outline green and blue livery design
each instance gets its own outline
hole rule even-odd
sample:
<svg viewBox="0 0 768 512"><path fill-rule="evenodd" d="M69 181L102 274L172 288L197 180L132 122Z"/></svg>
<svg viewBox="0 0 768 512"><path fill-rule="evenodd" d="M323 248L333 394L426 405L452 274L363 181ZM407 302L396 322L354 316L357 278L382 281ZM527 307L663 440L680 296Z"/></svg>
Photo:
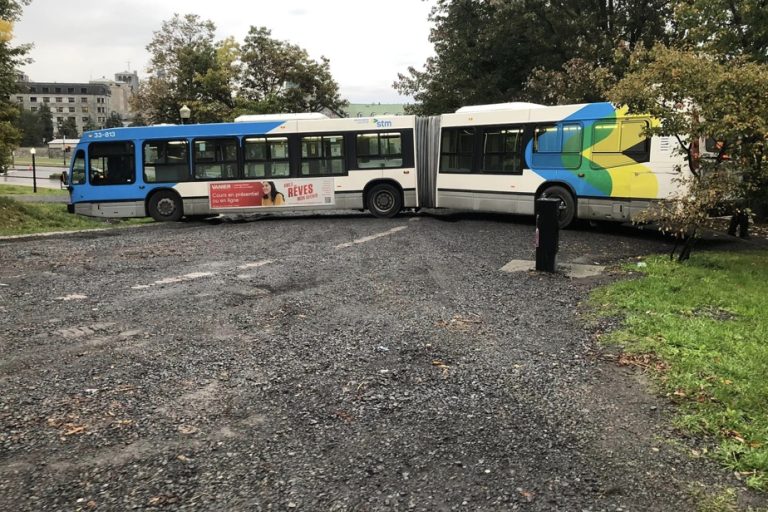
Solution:
<svg viewBox="0 0 768 512"><path fill-rule="evenodd" d="M528 142L525 151L526 160L532 170L544 180L565 182L581 197L657 198L659 190L658 180L647 164L648 150L644 128L650 119L626 115L626 109L616 109L611 103L596 103L580 107L577 111L558 122L537 130L536 136Z"/></svg>

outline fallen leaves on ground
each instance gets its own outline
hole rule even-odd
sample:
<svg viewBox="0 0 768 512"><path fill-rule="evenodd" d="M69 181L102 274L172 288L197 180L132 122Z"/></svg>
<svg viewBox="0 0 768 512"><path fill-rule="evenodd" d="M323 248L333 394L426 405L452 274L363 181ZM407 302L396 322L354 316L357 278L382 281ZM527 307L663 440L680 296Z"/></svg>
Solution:
<svg viewBox="0 0 768 512"><path fill-rule="evenodd" d="M448 322L441 320L435 323L436 327L444 328L451 331L467 331L474 325L482 323L481 316L472 314L466 315L459 315L457 314L452 317Z"/></svg>

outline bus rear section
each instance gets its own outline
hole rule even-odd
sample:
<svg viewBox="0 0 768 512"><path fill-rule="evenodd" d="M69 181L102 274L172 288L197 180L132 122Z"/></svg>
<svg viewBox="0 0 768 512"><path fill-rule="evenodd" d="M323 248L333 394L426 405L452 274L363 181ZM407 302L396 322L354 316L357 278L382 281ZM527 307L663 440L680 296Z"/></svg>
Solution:
<svg viewBox="0 0 768 512"><path fill-rule="evenodd" d="M442 115L433 128L440 131L438 147L431 153L435 159L435 207L529 215L534 213L535 200L540 197L553 197L560 201L560 226L565 227L577 218L622 221L630 220L653 202L665 199L677 191L674 179L682 162L669 138L649 137L646 130L654 120L646 116L632 116L608 103L548 107L528 104L487 105L460 109L457 113ZM435 144L434 132L428 142Z"/></svg>

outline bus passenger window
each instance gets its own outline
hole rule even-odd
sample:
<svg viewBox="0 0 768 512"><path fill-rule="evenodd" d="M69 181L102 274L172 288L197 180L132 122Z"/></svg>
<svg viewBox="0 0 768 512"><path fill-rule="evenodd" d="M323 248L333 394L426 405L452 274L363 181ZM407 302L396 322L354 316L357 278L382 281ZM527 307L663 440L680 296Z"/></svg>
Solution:
<svg viewBox="0 0 768 512"><path fill-rule="evenodd" d="M649 138L644 134L648 126L648 121L631 119L620 121L613 120L596 122L593 128L593 140L591 168L596 169L605 169L631 165L649 161L650 156L649 149Z"/></svg>
<svg viewBox="0 0 768 512"><path fill-rule="evenodd" d="M343 144L343 135L319 135L317 136L307 136L301 138L301 176L345 175Z"/></svg>
<svg viewBox="0 0 768 512"><path fill-rule="evenodd" d="M582 149L582 128L580 124L563 124L562 151L564 153L580 153Z"/></svg>
<svg viewBox="0 0 768 512"><path fill-rule="evenodd" d="M288 141L287 137L249 137L244 140L244 164L245 178L284 177L288 177L290 173L289 158Z"/></svg>
<svg viewBox="0 0 768 512"><path fill-rule="evenodd" d="M556 125L551 125L547 126L540 126L536 128L534 136L534 142L533 151L537 153L557 153L561 152L561 143L558 129Z"/></svg>
<svg viewBox="0 0 768 512"><path fill-rule="evenodd" d="M440 166L440 172L472 173L473 169L473 161L475 132L475 128L447 128L442 131L441 143Z"/></svg>
<svg viewBox="0 0 768 512"><path fill-rule="evenodd" d="M189 177L188 141L184 140L175 140L173 141L149 141L144 143L143 158L143 171L144 181L148 183L161 182L173 182L186 181Z"/></svg>
<svg viewBox="0 0 768 512"><path fill-rule="evenodd" d="M649 140L645 132L649 124L645 121L636 121L625 121L622 123L621 138L621 152L625 155L642 158L648 151ZM648 160L639 160L643 162Z"/></svg>
<svg viewBox="0 0 768 512"><path fill-rule="evenodd" d="M496 128L486 130L484 135L483 156L483 172L490 173L517 174L522 174L522 159L521 144L523 132L523 128L510 128L506 129Z"/></svg>
<svg viewBox="0 0 768 512"><path fill-rule="evenodd" d="M532 161L532 167L558 169L576 169L580 167L581 163L582 137L582 125L577 123L565 123L561 125L557 124L537 126L534 133Z"/></svg>
<svg viewBox="0 0 768 512"><path fill-rule="evenodd" d="M88 171L89 181L92 185L111 185L130 184L135 181L135 167L134 144L130 142L102 142L89 144L89 167Z"/></svg>
<svg viewBox="0 0 768 512"><path fill-rule="evenodd" d="M397 168L403 166L402 143L401 133L393 132L391 133L362 133L356 135L357 160L356 161L358 169L380 168Z"/></svg>
<svg viewBox="0 0 768 512"><path fill-rule="evenodd" d="M238 144L236 139L210 139L202 140L198 139L194 141L194 179L203 180L234 179L238 177Z"/></svg>

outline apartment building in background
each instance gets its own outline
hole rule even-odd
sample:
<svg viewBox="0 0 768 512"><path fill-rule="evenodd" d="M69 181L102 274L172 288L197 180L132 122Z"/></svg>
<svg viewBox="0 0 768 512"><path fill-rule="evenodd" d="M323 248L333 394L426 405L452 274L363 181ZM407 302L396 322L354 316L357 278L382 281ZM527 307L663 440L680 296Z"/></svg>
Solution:
<svg viewBox="0 0 768 512"><path fill-rule="evenodd" d="M11 98L25 110L34 112L39 110L40 106L45 105L51 110L53 120L54 134L58 133L58 127L68 118L74 120L80 134L90 118L98 128L104 125L112 112L119 113L124 123L128 124L133 117L130 107L130 100L138 85L138 76L136 72L116 72L114 81L104 78L83 83L33 82L25 76L19 78L27 78L17 83L19 91Z"/></svg>

